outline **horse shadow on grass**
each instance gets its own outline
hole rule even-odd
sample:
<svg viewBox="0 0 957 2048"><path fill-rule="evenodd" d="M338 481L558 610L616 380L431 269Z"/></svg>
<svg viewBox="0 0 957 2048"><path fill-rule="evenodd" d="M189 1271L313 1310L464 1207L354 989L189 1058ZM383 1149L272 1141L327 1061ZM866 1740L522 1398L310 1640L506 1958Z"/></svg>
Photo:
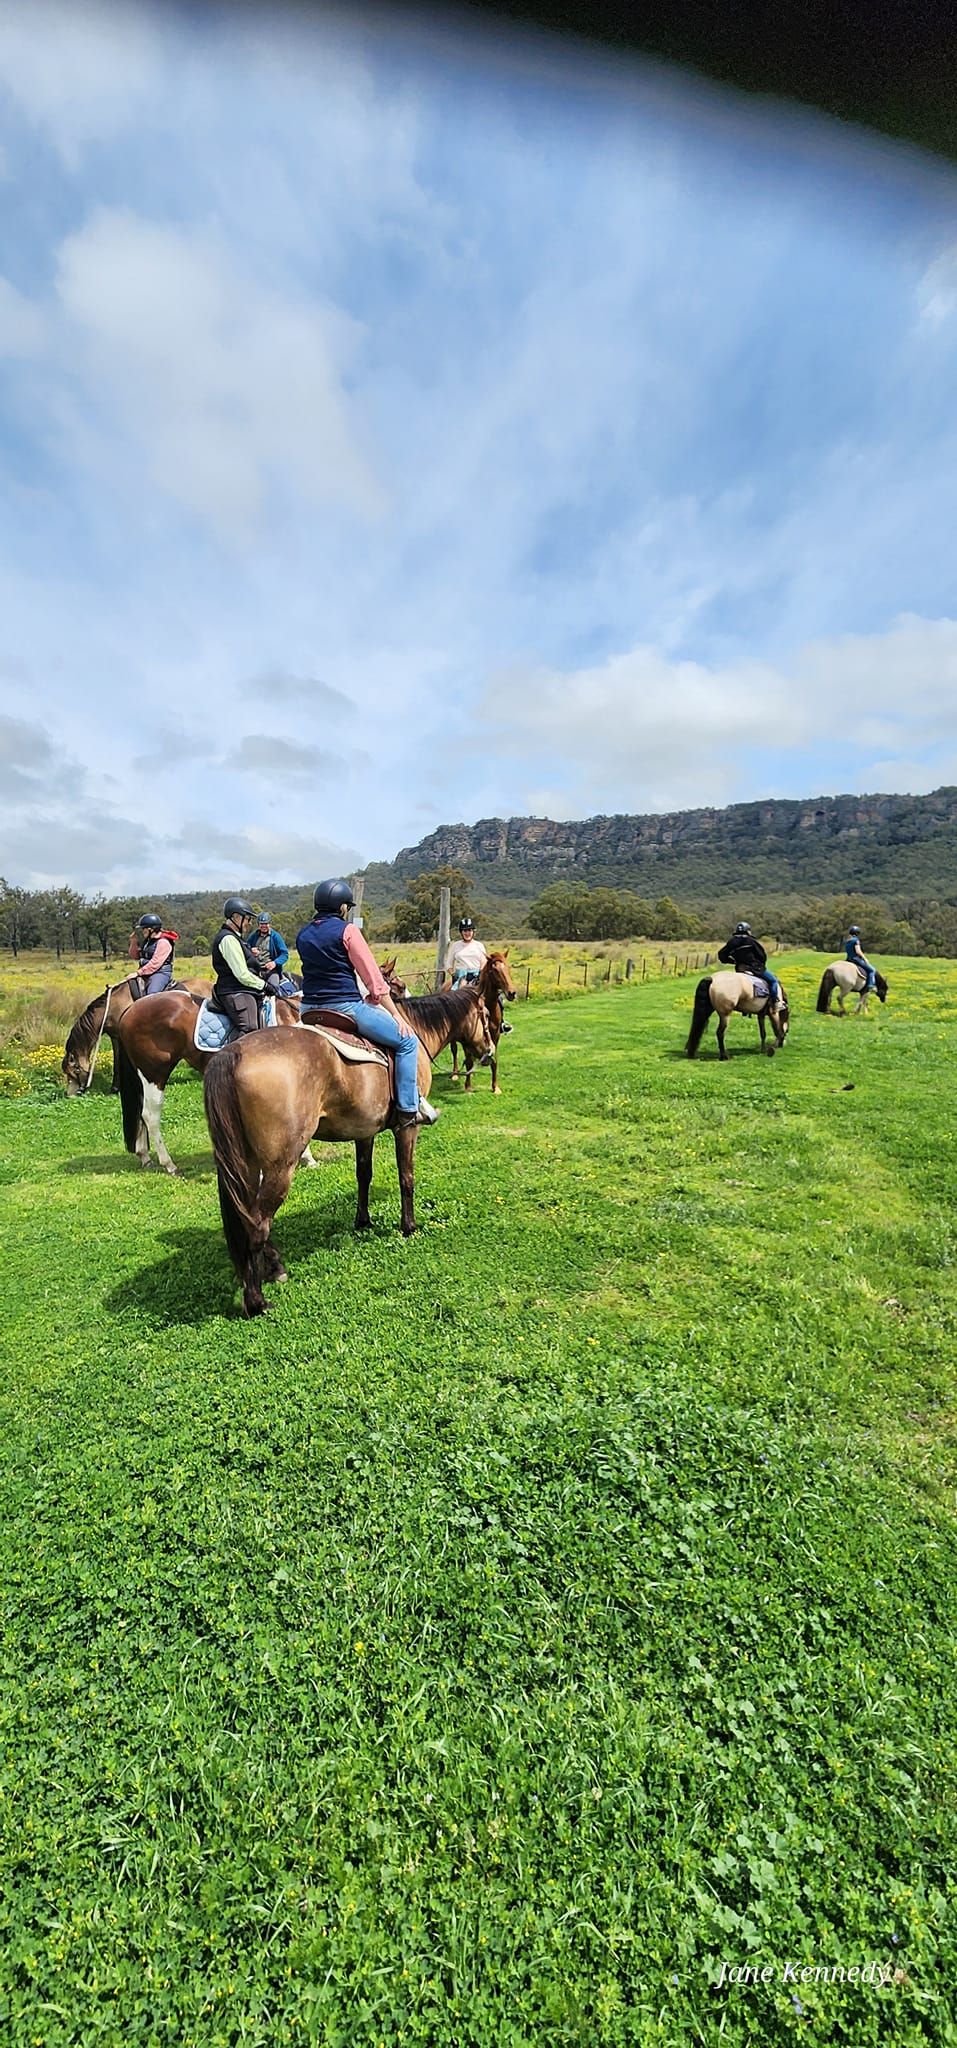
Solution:
<svg viewBox="0 0 957 2048"><path fill-rule="evenodd" d="M142 1321L145 1301L149 1303L149 1321L162 1327L199 1326L220 1318L239 1315L238 1286L218 1220L207 1227L185 1226L160 1231L159 1240L170 1252L124 1278L107 1296L104 1304L111 1312L135 1314ZM294 1280L295 1270L322 1252L333 1256L355 1240L353 1225L355 1196L350 1192L347 1198L332 1198L326 1205L279 1212L274 1236ZM359 1235L367 1240L399 1238L398 1215L374 1214L371 1228ZM284 1289L269 1287L268 1298L279 1301Z"/></svg>
<svg viewBox="0 0 957 2048"><path fill-rule="evenodd" d="M129 1173L137 1175L151 1174L161 1170L154 1168L144 1169L136 1157L122 1152L105 1155L84 1155L61 1162L57 1170L64 1175L92 1174L98 1176L105 1176ZM186 1180L212 1178L215 1172L215 1163L212 1151L207 1149L190 1155L177 1154L175 1160L178 1177Z"/></svg>

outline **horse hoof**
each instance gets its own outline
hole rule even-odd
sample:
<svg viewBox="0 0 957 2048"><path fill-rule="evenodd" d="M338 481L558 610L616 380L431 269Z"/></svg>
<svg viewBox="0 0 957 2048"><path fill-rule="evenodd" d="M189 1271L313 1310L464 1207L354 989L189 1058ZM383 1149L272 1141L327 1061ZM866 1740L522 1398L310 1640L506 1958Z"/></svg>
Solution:
<svg viewBox="0 0 957 2048"><path fill-rule="evenodd" d="M259 1300L243 1301L243 1314L246 1319L252 1319L268 1312L269 1305L264 1298L260 1297Z"/></svg>

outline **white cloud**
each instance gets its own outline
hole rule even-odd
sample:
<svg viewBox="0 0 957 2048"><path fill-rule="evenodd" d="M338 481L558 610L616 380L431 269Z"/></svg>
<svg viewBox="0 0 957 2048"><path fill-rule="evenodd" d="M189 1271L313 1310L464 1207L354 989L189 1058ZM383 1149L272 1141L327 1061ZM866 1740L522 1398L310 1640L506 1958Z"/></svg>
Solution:
<svg viewBox="0 0 957 2048"><path fill-rule="evenodd" d="M276 486L314 503L333 502L369 519L381 509L380 490L356 438L341 379L360 332L355 323L326 303L284 297L242 273L224 250L206 236L104 208L60 246L57 283L60 307L81 348L68 352L83 375L104 429L139 444L155 484L227 536L251 536Z"/></svg>
<svg viewBox="0 0 957 2048"><path fill-rule="evenodd" d="M866 749L894 747L902 758L957 738L957 620L903 616L885 634L853 635L807 644L787 667L751 661L716 666L669 660L651 647L638 647L599 666L565 673L550 670L502 674L488 688L480 711L493 743L502 754L562 765L569 779L561 801L566 817L593 803L624 809L667 809L686 803L720 801L735 793L741 757L752 750L774 750L782 758L829 744ZM900 763L887 762L888 773L900 773Z"/></svg>
<svg viewBox="0 0 957 2048"><path fill-rule="evenodd" d="M110 136L132 125L159 71L160 49L157 17L152 9L123 0L98 5L96 0L33 0L18 6L14 0L0 11L0 81L29 119L46 132L69 166L75 164L81 145Z"/></svg>
<svg viewBox="0 0 957 2048"><path fill-rule="evenodd" d="M20 293L4 278L0 276L0 358L31 358L43 352L47 334L46 322L40 309Z"/></svg>
<svg viewBox="0 0 957 2048"><path fill-rule="evenodd" d="M925 270L918 285L918 299L921 320L932 327L938 327L951 318L957 308L957 241L949 245Z"/></svg>

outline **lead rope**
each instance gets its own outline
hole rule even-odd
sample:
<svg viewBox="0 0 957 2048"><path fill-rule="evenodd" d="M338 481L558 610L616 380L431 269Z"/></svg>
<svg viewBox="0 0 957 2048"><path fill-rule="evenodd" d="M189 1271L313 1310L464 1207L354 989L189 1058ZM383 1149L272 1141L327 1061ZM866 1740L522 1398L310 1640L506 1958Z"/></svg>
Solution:
<svg viewBox="0 0 957 2048"><path fill-rule="evenodd" d="M87 1092L92 1084L96 1059L106 1024L110 1006L110 1000L113 990L113 985L107 985L103 1017L93 1051L91 1056L89 1069L83 1092Z"/></svg>

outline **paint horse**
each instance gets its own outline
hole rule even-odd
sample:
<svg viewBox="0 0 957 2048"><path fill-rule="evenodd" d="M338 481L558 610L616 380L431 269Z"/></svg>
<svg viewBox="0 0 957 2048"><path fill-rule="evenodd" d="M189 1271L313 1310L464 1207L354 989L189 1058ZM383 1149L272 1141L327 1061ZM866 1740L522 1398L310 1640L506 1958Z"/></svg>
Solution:
<svg viewBox="0 0 957 2048"><path fill-rule="evenodd" d="M228 1250L241 1285L244 1315L254 1318L268 1309L262 1284L287 1278L280 1253L271 1239L273 1219L289 1191L297 1160L310 1140L354 1143L357 1187L356 1230L370 1228L369 1198L375 1137L388 1128L393 1130L400 1188L402 1233L414 1233L414 1158L419 1126L396 1127L388 1063L378 1051L349 1033L345 1017L346 1049L321 1026L280 1027L247 1034L212 1059L204 1080L206 1111L217 1170L221 1215ZM453 1030L478 1059L491 1055L487 1012L475 988L396 1003L419 1037L419 1093L429 1094L432 1057L448 1043Z"/></svg>
<svg viewBox="0 0 957 2048"><path fill-rule="evenodd" d="M492 1094L501 1094L497 1076L497 1053L502 1024L502 1003L515 1001L516 993L508 965L507 948L503 951L490 954L480 971L475 986L486 1004L493 1048L490 1060ZM473 1060L469 1057L468 1049L463 1045L465 1072L465 1092L471 1092ZM453 1060L452 1079L459 1080L458 1057L458 1041L452 1040Z"/></svg>
<svg viewBox="0 0 957 2048"><path fill-rule="evenodd" d="M820 985L816 1006L819 1013L831 1014L831 997L836 989L838 996L838 1015L846 1015L844 996L859 995L855 1014L866 1013L868 994L866 973L853 960L841 959L833 962L825 969ZM881 1003L887 1002L888 986L885 977L875 968L875 990Z"/></svg>
<svg viewBox="0 0 957 2048"><path fill-rule="evenodd" d="M118 1026L135 1002L129 979L124 979L93 998L71 1027L61 1068L66 1078L68 1095L72 1097L85 1093L92 1084L96 1055L104 1033L109 1036L113 1050L112 1094L119 1093ZM198 1001L212 993L212 981L191 976L173 984L176 991L185 990ZM156 1001L157 997L142 997L141 1001Z"/></svg>
<svg viewBox="0 0 957 2048"><path fill-rule="evenodd" d="M135 1002L122 1016L117 1033L119 1075L124 1141L127 1151L134 1152L145 1168L154 1163L172 1175L177 1172L162 1135L161 1120L166 1086L175 1067L183 1060L197 1072L203 1072L212 1060L222 1058L222 1053L201 1050L195 1043L199 1007L190 995L171 991ZM299 1025L299 1004L279 998L276 1005L279 1022L292 1026ZM303 1163L312 1167L317 1164L306 1148L302 1155Z"/></svg>
<svg viewBox="0 0 957 2048"><path fill-rule="evenodd" d="M723 1060L729 1058L725 1046L725 1036L728 1018L735 1012L757 1017L762 1048L772 1057L775 1050L784 1045L789 1030L789 1008L783 985L779 1004L772 1010L766 984L751 974L730 970L703 977L697 985L691 1027L686 1045L686 1054L690 1059L695 1056L713 1011L718 1017L717 1034L719 1057ZM766 1022L769 1017L774 1032L775 1044L766 1045ZM755 981L765 992L756 994Z"/></svg>

